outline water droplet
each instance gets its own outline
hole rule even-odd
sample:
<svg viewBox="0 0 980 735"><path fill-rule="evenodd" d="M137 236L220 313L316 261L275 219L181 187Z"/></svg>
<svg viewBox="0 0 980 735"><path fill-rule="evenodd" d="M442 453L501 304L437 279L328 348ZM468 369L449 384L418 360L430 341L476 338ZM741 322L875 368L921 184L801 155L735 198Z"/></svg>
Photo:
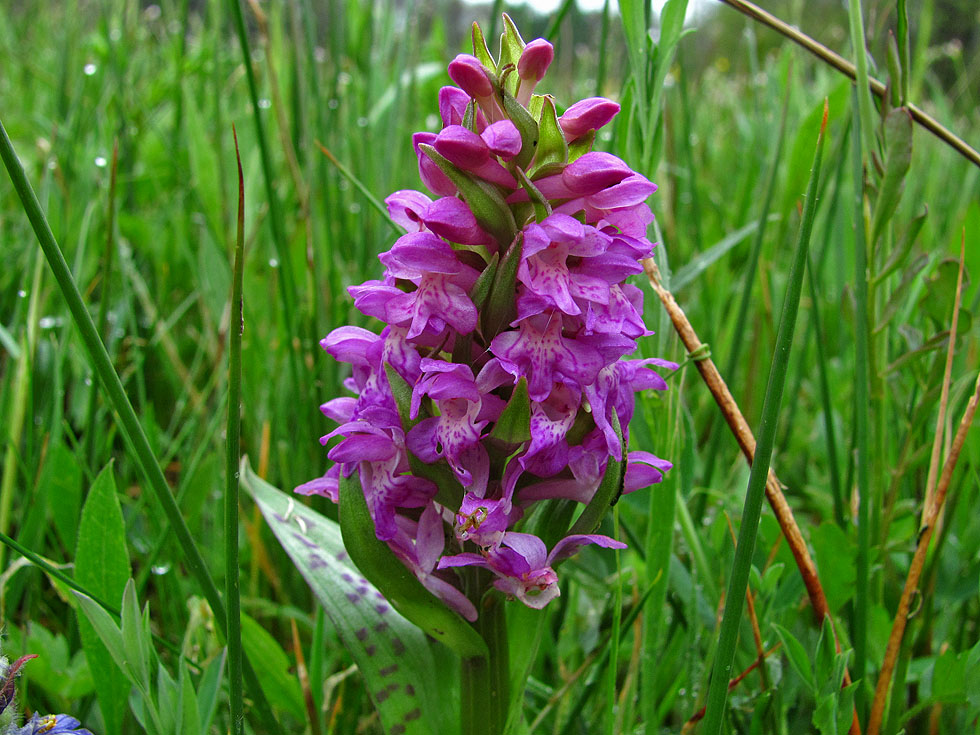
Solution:
<svg viewBox="0 0 980 735"><path fill-rule="evenodd" d="M271 100L263 98L259 100L258 105L260 109L271 109Z"/></svg>
<svg viewBox="0 0 980 735"><path fill-rule="evenodd" d="M59 317L49 316L45 316L40 318L38 323L40 328L44 330L50 329L62 325L62 319Z"/></svg>
<svg viewBox="0 0 980 735"><path fill-rule="evenodd" d="M110 30L109 36L111 41L117 41L121 39L122 33L120 28L114 28Z"/></svg>
<svg viewBox="0 0 980 735"><path fill-rule="evenodd" d="M28 293L24 290L18 290L17 295L20 298L25 298L27 294Z"/></svg>
<svg viewBox="0 0 980 735"><path fill-rule="evenodd" d="M85 385L89 387L93 384L91 376L87 376L83 381Z"/></svg>
<svg viewBox="0 0 980 735"><path fill-rule="evenodd" d="M317 63L324 63L327 57L326 50L322 47L317 46L314 51L314 58Z"/></svg>
<svg viewBox="0 0 980 735"><path fill-rule="evenodd" d="M339 106L339 102L340 101L335 98L333 98L328 101L327 105L329 109L337 109Z"/></svg>
<svg viewBox="0 0 980 735"><path fill-rule="evenodd" d="M54 170L57 168L57 164L55 160L53 159L52 159L47 162L47 168L50 170Z"/></svg>
<svg viewBox="0 0 980 735"><path fill-rule="evenodd" d="M95 74L97 70L97 66L93 63L88 63L83 67L83 71L86 76L91 76Z"/></svg>
<svg viewBox="0 0 980 735"><path fill-rule="evenodd" d="M349 211L353 214L357 214L361 211L361 207L359 203L354 202L349 205Z"/></svg>
<svg viewBox="0 0 980 735"><path fill-rule="evenodd" d="M154 4L147 7L144 12L144 16L147 21L154 21L159 19L162 13L161 9L159 5Z"/></svg>
<svg viewBox="0 0 980 735"><path fill-rule="evenodd" d="M368 120L367 118L362 116L357 119L356 124L360 127L366 127L368 124Z"/></svg>
<svg viewBox="0 0 980 735"><path fill-rule="evenodd" d="M100 168L106 167L107 163L107 159L102 156L97 156L94 160L95 165Z"/></svg>
<svg viewBox="0 0 980 735"><path fill-rule="evenodd" d="M161 576L169 572L171 568L170 563L164 563L162 564L158 564L151 567L151 572L155 575Z"/></svg>
<svg viewBox="0 0 980 735"><path fill-rule="evenodd" d="M269 266L273 268L277 268L279 265L279 261L275 258L270 258L268 262Z"/></svg>

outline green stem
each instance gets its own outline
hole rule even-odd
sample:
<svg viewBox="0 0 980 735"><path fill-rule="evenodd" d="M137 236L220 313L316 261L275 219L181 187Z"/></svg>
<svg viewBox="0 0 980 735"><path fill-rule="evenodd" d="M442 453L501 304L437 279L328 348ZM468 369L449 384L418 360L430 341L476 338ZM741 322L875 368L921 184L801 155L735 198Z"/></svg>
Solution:
<svg viewBox="0 0 980 735"><path fill-rule="evenodd" d="M807 190L802 220L794 259L789 276L764 403L755 456L751 469L733 565L707 699L704 735L720 735L724 719L725 705L737 646L738 632L755 545L778 419L800 299L809 243L816 207L816 196L827 116L827 108L825 103L823 123L818 137L815 157Z"/></svg>
<svg viewBox="0 0 980 735"><path fill-rule="evenodd" d="M508 717L509 695L509 658L505 603L497 593L490 593L479 607L479 617L475 625L478 631L487 643L489 654L487 658L477 657L463 659L461 663L461 735L500 735L504 733Z"/></svg>
<svg viewBox="0 0 980 735"><path fill-rule="evenodd" d="M87 309L63 255L3 125L0 120L0 155L62 293L87 350L91 362L116 413L127 444L147 483L156 495L184 553L187 566L196 579L215 616L222 633L225 633L226 614L223 602L213 579L174 498L133 407L113 366L93 320ZM246 676L263 728L270 732L280 731L253 669L246 664Z"/></svg>

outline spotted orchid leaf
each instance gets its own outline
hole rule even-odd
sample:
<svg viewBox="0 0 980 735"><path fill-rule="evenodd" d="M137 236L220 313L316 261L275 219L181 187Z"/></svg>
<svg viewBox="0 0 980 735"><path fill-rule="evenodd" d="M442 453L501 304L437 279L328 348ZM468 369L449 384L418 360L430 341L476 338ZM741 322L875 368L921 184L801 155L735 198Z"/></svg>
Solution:
<svg viewBox="0 0 980 735"><path fill-rule="evenodd" d="M487 655L486 644L474 628L437 598L402 564L388 545L379 540L358 479L353 476L349 478L341 478L339 495L340 525L343 543L355 565L367 579L377 586L380 593L397 611L435 639L443 643L463 658L472 658Z"/></svg>
<svg viewBox="0 0 980 735"><path fill-rule="evenodd" d="M400 614L380 592L359 571L345 547L340 527L336 522L319 514L262 480L243 461L242 484L256 502L266 521L324 608L345 647L354 659L365 681L385 732L419 735L435 732L456 733L457 713L451 709L458 698L446 686L452 687L452 678L438 679L443 653L432 648L419 628ZM391 569L401 568L401 563L392 558ZM374 540L373 526L368 535Z"/></svg>

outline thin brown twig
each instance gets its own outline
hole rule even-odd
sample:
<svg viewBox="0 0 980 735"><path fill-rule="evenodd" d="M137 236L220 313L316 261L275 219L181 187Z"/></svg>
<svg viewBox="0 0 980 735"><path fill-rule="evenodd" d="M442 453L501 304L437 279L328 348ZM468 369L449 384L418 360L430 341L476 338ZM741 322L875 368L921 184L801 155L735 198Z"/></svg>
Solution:
<svg viewBox="0 0 980 735"><path fill-rule="evenodd" d="M907 623L911 601L917 590L929 545L942 509L955 466L980 399L980 374L978 374L974 392L967 406L946 459L933 497L923 504L922 521L916 547L893 623L877 684L868 725L868 735L877 735L881 725L885 706ZM960 299L962 291L963 263L962 251L950 337L950 355L956 335ZM951 362L951 356L947 357L947 363Z"/></svg>
<svg viewBox="0 0 980 735"><path fill-rule="evenodd" d="M757 655L757 660L761 663L765 656L762 638L754 603L754 596L751 589L747 587L746 592L746 597L747 611L751 624ZM727 525L734 546L737 546L737 539L731 519L726 511L725 516ZM768 686L764 667L760 665L759 669L761 685L764 691Z"/></svg>
<svg viewBox="0 0 980 735"><path fill-rule="evenodd" d="M775 652L782 646L782 642L777 642L775 645L765 652L736 677L730 681L728 687L729 691L733 690L737 685L766 659ZM682 733L690 732L696 723L703 719L706 713L706 705L700 708L685 724L682 729Z"/></svg>
<svg viewBox="0 0 980 735"><path fill-rule="evenodd" d="M961 303L965 256L965 227L961 236L961 248L955 296L943 380L941 387L941 394L932 450L928 471L926 487L923 504L923 508L927 508L931 505L934 495L939 467L943 438L946 433L946 417L949 391L958 325L958 316Z"/></svg>
<svg viewBox="0 0 980 735"><path fill-rule="evenodd" d="M719 0L721 2L769 27L797 44L847 76L852 80L856 80L856 70L851 62L817 41L747 0ZM916 105L907 102L905 107L917 123L948 145L976 166L980 167L980 153L966 142ZM870 89L876 96L883 99L887 89L885 84L875 78L869 78Z"/></svg>
<svg viewBox="0 0 980 735"><path fill-rule="evenodd" d="M975 389L966 409L945 462L932 505L924 511L924 523L918 539L915 551L893 624L875 693L869 725L868 735L876 735L880 727L885 703L907 623L912 598L915 594L937 518L944 502L955 467L980 400L980 373L978 373Z"/></svg>
<svg viewBox="0 0 980 735"><path fill-rule="evenodd" d="M766 497L792 553L805 587L818 624L830 616L830 610L816 568L791 509L782 491L782 484L770 468L766 486ZM695 365L723 415L747 461L751 464L755 455L756 440L746 420L710 356L695 360ZM665 307L676 331L690 355L706 348L698 337L686 315L669 290L664 287L656 263L648 257L643 264L651 285ZM855 711L850 730L851 735L860 735L860 725ZM843 687L851 683L849 672L845 669ZM842 650L835 631L835 646L838 653Z"/></svg>

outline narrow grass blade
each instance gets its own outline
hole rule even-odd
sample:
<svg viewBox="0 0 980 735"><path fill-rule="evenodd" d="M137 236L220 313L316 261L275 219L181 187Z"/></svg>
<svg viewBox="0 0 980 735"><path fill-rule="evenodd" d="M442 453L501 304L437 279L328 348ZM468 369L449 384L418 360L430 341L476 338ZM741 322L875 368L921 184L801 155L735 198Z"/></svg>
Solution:
<svg viewBox="0 0 980 735"><path fill-rule="evenodd" d="M734 661L739 626L755 544L781 400L784 387L806 263L809 241L816 209L816 200L827 115L826 105L823 122L818 139L810 181L808 185L796 251L789 277L764 404L754 461L752 465L722 623L708 694L705 725L702 732L708 735L719 735L722 730L728 687Z"/></svg>
<svg viewBox="0 0 980 735"><path fill-rule="evenodd" d="M866 671L870 541L870 482L869 427L868 404L870 393L869 351L871 335L868 308L868 263L864 208L862 137L854 134L852 152L852 169L854 193L855 312L855 387L854 400L856 459L856 490L858 495L857 524L856 585L855 601L851 622L851 638L854 646L853 677L855 681L863 680ZM856 707L860 717L865 708L865 688L862 684L856 694ZM854 126L858 130L860 120L859 104L855 94L853 104Z"/></svg>
<svg viewBox="0 0 980 735"><path fill-rule="evenodd" d="M228 0L231 6L243 59L243 65L246 75L260 154L273 238L281 271L281 292L286 333L292 337L297 336L296 291L292 266L279 198L275 188L273 167L262 117L247 31L240 0ZM289 363L295 387L298 391L302 387L300 359L297 351L289 346Z"/></svg>
<svg viewBox="0 0 980 735"><path fill-rule="evenodd" d="M226 483L224 503L225 569L225 597L227 608L227 634L232 732L241 734L243 730L242 648L240 606L239 535L239 478L241 409L242 339L244 328L243 298L244 238L244 180L236 131L233 125L237 163L239 199L237 217L237 233L234 259L231 304L232 317L229 330L228 403L226 431Z"/></svg>
<svg viewBox="0 0 980 735"><path fill-rule="evenodd" d="M147 483L154 492L183 551L188 569L195 577L223 632L225 627L225 608L214 581L169 488L142 426L115 370L93 320L86 307L68 266L2 123L0 121L0 155L63 295L88 352L93 369L98 376L118 417L122 433ZM280 732L259 685L254 671L248 666L249 687L261 720L269 732Z"/></svg>

